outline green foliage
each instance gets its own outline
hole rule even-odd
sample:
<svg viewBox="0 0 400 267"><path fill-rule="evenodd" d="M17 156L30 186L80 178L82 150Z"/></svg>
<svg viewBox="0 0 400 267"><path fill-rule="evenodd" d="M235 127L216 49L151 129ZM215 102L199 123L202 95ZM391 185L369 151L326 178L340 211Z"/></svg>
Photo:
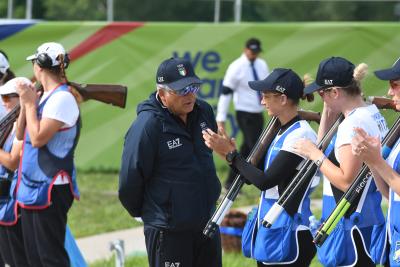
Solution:
<svg viewBox="0 0 400 267"><path fill-rule="evenodd" d="M68 1L50 0L43 1L45 11L44 18L48 20L106 20L106 0L70 0Z"/></svg>
<svg viewBox="0 0 400 267"><path fill-rule="evenodd" d="M262 22L271 21L389 21L398 21L394 13L396 2L376 1L300 1L258 0L242 0L242 20ZM157 0L146 1L134 0L114 0L114 20L124 21L128 20L133 21L214 21L214 0L177 0L173 1ZM33 17L37 19L56 20L105 20L107 0L71 0L67 1L51 0L33 1ZM221 1L220 21L233 21L233 1ZM14 18L25 18L25 0L14 0ZM0 2L0 17L6 16L8 2L5 0Z"/></svg>

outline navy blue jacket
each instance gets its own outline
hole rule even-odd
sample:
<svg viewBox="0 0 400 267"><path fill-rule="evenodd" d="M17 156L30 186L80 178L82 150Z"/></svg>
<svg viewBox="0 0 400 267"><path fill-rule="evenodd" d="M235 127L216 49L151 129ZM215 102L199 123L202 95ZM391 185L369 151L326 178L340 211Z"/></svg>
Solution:
<svg viewBox="0 0 400 267"><path fill-rule="evenodd" d="M202 100L197 99L193 111L189 113L186 126L160 104L153 92L149 99L138 105L137 112L137 117L126 134L119 182L119 198L122 204L133 217L142 217L144 224L173 230L200 230L205 225L215 209L216 202L220 194L221 186L216 171L211 150L207 148L202 137L202 129L209 128L216 132L217 126L211 106Z"/></svg>

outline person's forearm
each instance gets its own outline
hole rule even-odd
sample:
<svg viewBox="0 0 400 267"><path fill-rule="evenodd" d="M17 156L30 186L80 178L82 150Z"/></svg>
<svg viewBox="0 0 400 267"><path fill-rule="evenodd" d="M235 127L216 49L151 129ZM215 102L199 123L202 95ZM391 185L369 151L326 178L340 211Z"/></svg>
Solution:
<svg viewBox="0 0 400 267"><path fill-rule="evenodd" d="M386 182L389 187L395 192L399 195L400 195L400 176L397 172L393 170L391 166L387 164L387 163L382 157L381 159L375 162L368 165L373 173L377 175Z"/></svg>
<svg viewBox="0 0 400 267"><path fill-rule="evenodd" d="M359 166L354 166L354 169L358 170L356 171L355 171L351 174L347 174L339 167L338 167L329 160L325 159L320 167L320 170L323 174L329 181L332 184L341 191L346 192L356 177L361 167L361 163Z"/></svg>
<svg viewBox="0 0 400 267"><path fill-rule="evenodd" d="M36 146L35 144L40 132L40 123L38 119L37 114L36 106L32 104L25 106L26 110L26 127L33 145Z"/></svg>
<svg viewBox="0 0 400 267"><path fill-rule="evenodd" d="M373 169L374 168L369 168L372 173L372 175L374 179L376 185L381 194L387 199L389 198L389 187L385 180L383 179L377 170Z"/></svg>
<svg viewBox="0 0 400 267"><path fill-rule="evenodd" d="M333 114L330 110L325 107L324 108L322 112L321 118L318 130L318 134L317 143L318 143L322 140L325 135L329 130L336 120L338 115L337 114Z"/></svg>
<svg viewBox="0 0 400 267"><path fill-rule="evenodd" d="M21 105L20 109L20 113L18 117L16 131L16 138L19 140L23 140L24 136L25 129L26 125L26 116L25 109L24 105Z"/></svg>
<svg viewBox="0 0 400 267"><path fill-rule="evenodd" d="M13 159L12 155L10 153L3 151L5 150L0 149L0 164L2 165L9 170L14 171L18 166L18 160Z"/></svg>

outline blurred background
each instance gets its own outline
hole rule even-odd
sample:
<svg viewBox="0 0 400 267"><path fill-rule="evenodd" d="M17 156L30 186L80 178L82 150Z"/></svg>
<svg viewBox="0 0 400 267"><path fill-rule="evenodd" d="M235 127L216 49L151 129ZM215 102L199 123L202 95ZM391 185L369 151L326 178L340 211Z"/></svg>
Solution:
<svg viewBox="0 0 400 267"><path fill-rule="evenodd" d="M260 57L266 60L271 70L277 67L291 68L301 75L308 73L314 78L319 63L322 59L332 56L342 56L356 64L364 62L370 66L370 72L363 84L365 96L386 95L388 84L375 78L373 70L390 67L400 55L400 1L356 1L338 0L334 1L238 0L151 0L147 1L127 0L0 0L0 49L6 52L9 57L12 70L19 76L33 77L32 66L25 59L43 42L52 41L61 42L71 55L72 62L66 73L70 81L82 83L99 83L122 84L128 87L127 107L122 109L91 101L82 104L83 127L76 154L76 163L79 173L78 180L82 195L81 201L75 203L69 215L69 225L75 237L81 238L140 225L123 210L117 198L118 172L125 133L136 116L136 106L155 90L155 73L160 61L173 56L185 57L191 61L199 77L203 79L204 85L198 95L215 107L220 93L223 77L228 65L241 54L246 40L255 37L261 39L263 51ZM256 189L246 186L234 205L239 208L256 204L259 194ZM253 266L254 262L245 260L240 256L224 257L224 266ZM231 108L228 126L231 135L237 137L239 144L241 137ZM215 156L219 178L225 179L228 168L224 161ZM127 266L146 266L145 256L140 256L142 251L136 251L129 256L140 255ZM301 105L306 109L321 111L321 100L317 96L314 102ZM398 115L391 111L383 111L390 125ZM95 266L113 266L112 261L101 261ZM320 187L314 195L315 200L321 197ZM314 211L319 218L320 209L317 204Z"/></svg>

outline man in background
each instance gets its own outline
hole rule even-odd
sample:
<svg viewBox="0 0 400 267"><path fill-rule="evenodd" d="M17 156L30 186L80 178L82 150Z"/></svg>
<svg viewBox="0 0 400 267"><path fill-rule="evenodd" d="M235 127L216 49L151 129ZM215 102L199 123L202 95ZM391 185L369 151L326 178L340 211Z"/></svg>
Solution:
<svg viewBox="0 0 400 267"><path fill-rule="evenodd" d="M264 108L261 104L261 97L259 93L253 90L248 86L248 82L263 79L269 74L268 64L258 56L262 51L260 39L251 38L246 41L242 55L230 64L224 77L222 91L218 103L216 119L219 127L222 127L225 131L225 123L231 99L233 94L233 101L236 114L236 118L239 128L243 134L243 140L240 148L240 152L244 157L248 156L251 150L257 141L263 129L263 113ZM224 186L227 190L232 183L236 173L231 169Z"/></svg>

